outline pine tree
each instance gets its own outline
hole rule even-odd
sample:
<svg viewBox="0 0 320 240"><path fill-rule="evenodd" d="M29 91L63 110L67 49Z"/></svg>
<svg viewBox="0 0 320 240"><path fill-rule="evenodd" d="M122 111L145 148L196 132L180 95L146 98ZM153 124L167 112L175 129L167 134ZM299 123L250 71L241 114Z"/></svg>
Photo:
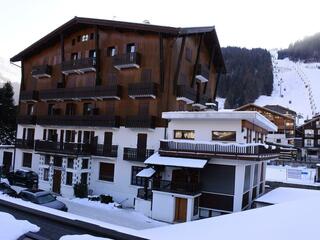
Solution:
<svg viewBox="0 0 320 240"><path fill-rule="evenodd" d="M14 105L14 101L13 97L14 95L13 88L10 82L6 82L0 91L0 144L13 144L15 139L16 123L16 108Z"/></svg>

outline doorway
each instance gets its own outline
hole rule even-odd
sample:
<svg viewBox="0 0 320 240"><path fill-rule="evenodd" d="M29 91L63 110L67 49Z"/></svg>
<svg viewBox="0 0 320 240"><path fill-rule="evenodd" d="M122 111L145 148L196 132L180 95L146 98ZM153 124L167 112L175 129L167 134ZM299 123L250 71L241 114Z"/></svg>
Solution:
<svg viewBox="0 0 320 240"><path fill-rule="evenodd" d="M186 222L187 212L187 199L183 198L177 198L179 197L175 198L175 222Z"/></svg>
<svg viewBox="0 0 320 240"><path fill-rule="evenodd" d="M5 177L9 172L12 164L12 152L6 152L6 150L3 154L3 164L2 173Z"/></svg>
<svg viewBox="0 0 320 240"><path fill-rule="evenodd" d="M60 194L61 182L61 170L54 169L53 179L53 183L52 190L54 192Z"/></svg>

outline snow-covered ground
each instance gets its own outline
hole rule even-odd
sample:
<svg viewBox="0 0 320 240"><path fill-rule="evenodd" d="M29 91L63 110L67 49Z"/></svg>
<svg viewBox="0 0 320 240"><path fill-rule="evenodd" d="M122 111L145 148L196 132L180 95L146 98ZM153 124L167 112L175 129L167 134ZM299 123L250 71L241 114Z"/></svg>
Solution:
<svg viewBox="0 0 320 240"><path fill-rule="evenodd" d="M320 63L306 63L298 62L296 63L288 59L278 60L276 51L271 51L273 66L274 82L272 96L260 96L255 102L256 105L263 106L269 104L278 104L289 108L295 111L305 119L310 119L315 113L320 111Z"/></svg>
<svg viewBox="0 0 320 240"><path fill-rule="evenodd" d="M122 209L115 207L113 203L107 204L103 204L99 202L94 201L90 201L86 199L81 199L77 198L73 199L69 199L61 197L58 197L58 199L66 204L70 213L94 219L113 224L138 230L157 227L164 226L168 224L162 222L156 221L147 217L142 214L131 209Z"/></svg>
<svg viewBox="0 0 320 240"><path fill-rule="evenodd" d="M60 238L59 240L109 240L109 238L105 238L95 237L91 235L83 234L85 235L66 235Z"/></svg>
<svg viewBox="0 0 320 240"><path fill-rule="evenodd" d="M37 232L41 229L39 227L27 221L23 220L17 220L11 215L7 213L1 212L0 213L0 239L3 240L15 240L17 239L24 234L28 232Z"/></svg>

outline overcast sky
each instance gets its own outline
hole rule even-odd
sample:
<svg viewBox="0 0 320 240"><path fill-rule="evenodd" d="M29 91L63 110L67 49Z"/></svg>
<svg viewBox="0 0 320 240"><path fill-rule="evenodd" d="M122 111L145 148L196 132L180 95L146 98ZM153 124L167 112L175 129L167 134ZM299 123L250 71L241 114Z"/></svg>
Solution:
<svg viewBox="0 0 320 240"><path fill-rule="evenodd" d="M251 48L255 47L272 48L285 48L291 42L320 31L319 23L320 17L319 11L320 1L306 0L302 1L272 0L213 0L209 1L199 0L125 0L23 0L1 0L0 7L0 28L1 32L0 49L0 56L7 59L75 16L121 20L140 22L146 19L153 24L173 26L208 26L215 25L216 27L221 46L237 46Z"/></svg>

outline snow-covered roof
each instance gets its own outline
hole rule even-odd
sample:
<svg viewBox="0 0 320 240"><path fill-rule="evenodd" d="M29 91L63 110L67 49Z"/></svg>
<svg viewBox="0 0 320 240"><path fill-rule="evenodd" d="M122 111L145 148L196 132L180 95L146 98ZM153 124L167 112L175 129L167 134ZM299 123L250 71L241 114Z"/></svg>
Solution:
<svg viewBox="0 0 320 240"><path fill-rule="evenodd" d="M192 111L174 111L170 112L166 112L162 113L162 118L166 119L191 120L208 120L223 119L227 120L231 119L238 120L246 120L268 131L277 131L277 126L261 114L257 112L253 111L234 111L230 112L222 111L198 111L200 112Z"/></svg>
<svg viewBox="0 0 320 240"><path fill-rule="evenodd" d="M187 158L169 157L161 156L157 153L155 153L147 159L144 163L147 164L157 165L174 166L179 167L198 168L203 168L207 162L207 160L191 158Z"/></svg>
<svg viewBox="0 0 320 240"><path fill-rule="evenodd" d="M316 239L318 234L318 212L320 212L320 198L313 198L302 200L283 203L226 215L189 222L156 228L143 230L141 232L145 238L154 240L161 239L180 239L189 240L200 239L204 240L208 239L231 240L237 239L242 240L271 240L288 239L292 240L311 239Z"/></svg>
<svg viewBox="0 0 320 240"><path fill-rule="evenodd" d="M153 176L153 175L156 171L152 168L146 168L142 170L135 176L140 177L144 177L148 178Z"/></svg>
<svg viewBox="0 0 320 240"><path fill-rule="evenodd" d="M312 198L316 197L320 198L320 191L318 190L314 190L298 188L293 188L279 187L267 193L255 200L257 202L261 202L271 204L275 204L304 199L308 198Z"/></svg>

